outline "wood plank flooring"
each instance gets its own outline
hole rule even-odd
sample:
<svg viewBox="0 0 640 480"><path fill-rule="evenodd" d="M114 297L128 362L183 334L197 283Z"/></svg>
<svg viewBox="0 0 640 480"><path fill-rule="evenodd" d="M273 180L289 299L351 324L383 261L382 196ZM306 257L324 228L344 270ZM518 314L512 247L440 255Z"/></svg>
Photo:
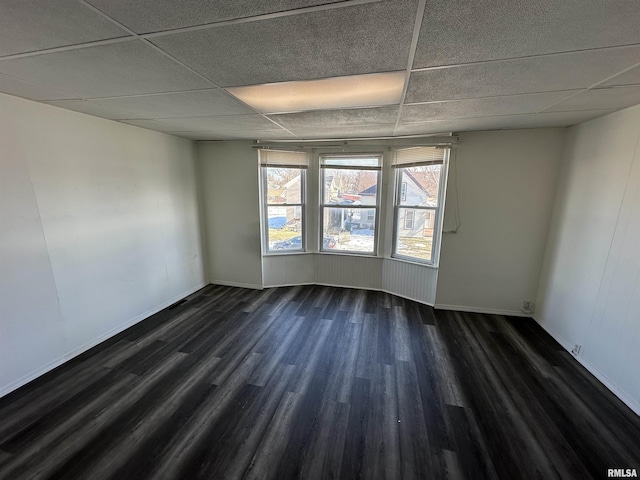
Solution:
<svg viewBox="0 0 640 480"><path fill-rule="evenodd" d="M606 478L608 468L640 468L640 420L530 319L440 311L389 294L320 286L276 288L259 291L211 285L172 308L164 310L0 400L0 479L360 479L575 479Z"/></svg>

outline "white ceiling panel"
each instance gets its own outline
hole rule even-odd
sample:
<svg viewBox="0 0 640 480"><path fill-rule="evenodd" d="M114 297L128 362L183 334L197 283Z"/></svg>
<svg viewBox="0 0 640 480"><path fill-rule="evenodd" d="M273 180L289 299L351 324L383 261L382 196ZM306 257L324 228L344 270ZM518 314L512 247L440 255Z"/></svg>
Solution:
<svg viewBox="0 0 640 480"><path fill-rule="evenodd" d="M346 127L386 124L395 124L398 112L398 107L395 106L391 107L367 108L344 110L333 110L313 111L287 114L269 115L269 118L288 129L297 134L298 131L311 129L319 127L322 128L335 129Z"/></svg>
<svg viewBox="0 0 640 480"><path fill-rule="evenodd" d="M524 128L557 127L566 127L607 114L614 110L596 110L594 111L564 112L543 113L541 114L519 115L491 116L476 118L467 118L417 123L410 123L400 124L396 133L400 135L411 135L440 133L449 131L458 132L464 131Z"/></svg>
<svg viewBox="0 0 640 480"><path fill-rule="evenodd" d="M640 43L640 7L636 0L599 1L569 0L492 0L488 2L437 0L428 0L414 63L414 68L465 63L624 45Z"/></svg>
<svg viewBox="0 0 640 480"><path fill-rule="evenodd" d="M225 130L218 132L165 132L178 137L187 138L191 140L261 140L267 136L270 140L296 140L296 136L284 131L282 133L274 134L274 132L266 132L258 130Z"/></svg>
<svg viewBox="0 0 640 480"><path fill-rule="evenodd" d="M0 72L31 82L70 92L78 98L102 97L208 88L211 84L144 43L136 40L125 42L0 61Z"/></svg>
<svg viewBox="0 0 640 480"><path fill-rule="evenodd" d="M340 127L314 128L297 128L295 132L297 136L302 139L342 138L368 138L393 136L394 132L395 124L382 124L380 125L352 126Z"/></svg>
<svg viewBox="0 0 640 480"><path fill-rule="evenodd" d="M578 110L619 109L635 105L640 103L640 85L635 86L626 86L602 88L597 88L585 91L551 107L548 111L571 111Z"/></svg>
<svg viewBox="0 0 640 480"><path fill-rule="evenodd" d="M157 119L155 121L167 126L172 131L214 131L237 130L249 130L272 131L277 132L282 131L282 129L262 116L257 114L249 115L215 116L186 117L180 118Z"/></svg>
<svg viewBox="0 0 640 480"><path fill-rule="evenodd" d="M207 90L138 96L100 99L95 99L91 102L107 107L124 110L130 112L134 115L126 118L163 118L201 116L222 115L251 114L255 111L238 101L222 90Z"/></svg>
<svg viewBox="0 0 640 480"><path fill-rule="evenodd" d="M225 131L209 132L166 132L174 135L195 140L205 141L216 140L291 140L299 138L285 131L278 132L253 130L223 130Z"/></svg>
<svg viewBox="0 0 640 480"><path fill-rule="evenodd" d="M491 0L484 2L437 0L259 0L139 0L0 0L0 92L146 128L201 140L230 139L352 138L490 129L567 126L640 102L640 8L636 0ZM281 85L285 99L302 95L292 87L296 81L329 79L331 85L340 77L396 72L402 87L414 46L413 70L405 87L392 100L358 99L342 87L317 89L312 100L289 107L274 92L274 84ZM227 87L262 86L257 99L269 101L272 121L225 91ZM334 104L329 95L338 93L348 99ZM416 19L419 4L425 7L424 17ZM143 37L127 34L131 29Z"/></svg>
<svg viewBox="0 0 640 480"><path fill-rule="evenodd" d="M638 66L618 75L613 78L606 81L601 85L640 85L640 66Z"/></svg>
<svg viewBox="0 0 640 480"><path fill-rule="evenodd" d="M164 50L223 87L297 80L305 80L359 74L402 70L406 68L417 5L416 0L387 0L387 1L305 14L219 27L151 38L153 42Z"/></svg>
<svg viewBox="0 0 640 480"><path fill-rule="evenodd" d="M468 118L449 120L441 120L428 122L399 124L396 133L398 135L416 135L449 132L471 131L476 130L493 130L506 128L512 125L515 116L494 116L496 117Z"/></svg>
<svg viewBox="0 0 640 480"><path fill-rule="evenodd" d="M189 128L181 128L175 125L168 125L163 123L159 121L146 119L128 119L124 120L119 120L123 123L136 126L147 129L167 133L177 134L180 132L188 132L197 131L197 129Z"/></svg>
<svg viewBox="0 0 640 480"><path fill-rule="evenodd" d="M131 118L137 118L132 113L114 109L83 100L62 100L60 101L47 101L48 104L75 111L103 118L117 120Z"/></svg>
<svg viewBox="0 0 640 480"><path fill-rule="evenodd" d="M76 0L1 0L0 5L0 56L4 56L101 40L127 36L126 32L101 16L82 5Z"/></svg>
<svg viewBox="0 0 640 480"><path fill-rule="evenodd" d="M74 98L73 95L50 88L37 85L8 76L0 74L0 92L29 99L34 100L49 100Z"/></svg>
<svg viewBox="0 0 640 480"><path fill-rule="evenodd" d="M132 30L138 33L147 33L198 25L285 11L325 4L339 3L344 0L237 0L233 1L217 0L182 0L178 3L174 0L139 0L135 1L115 0L88 0L88 2Z"/></svg>
<svg viewBox="0 0 640 480"><path fill-rule="evenodd" d="M534 113L540 111L580 91L579 90L530 94L509 96L502 96L460 100L404 105L400 119L402 123L411 122L420 122L457 118Z"/></svg>
<svg viewBox="0 0 640 480"><path fill-rule="evenodd" d="M472 64L457 67L432 69L411 73L406 102L409 103L531 93L578 89L587 88L638 62L640 58L640 46L632 46L529 58Z"/></svg>
<svg viewBox="0 0 640 480"><path fill-rule="evenodd" d="M513 124L506 128L525 128L556 127L566 127L570 126L605 115L616 110L614 109L607 109L605 110L592 110L584 111L540 113L535 115L527 115L515 116L513 120Z"/></svg>

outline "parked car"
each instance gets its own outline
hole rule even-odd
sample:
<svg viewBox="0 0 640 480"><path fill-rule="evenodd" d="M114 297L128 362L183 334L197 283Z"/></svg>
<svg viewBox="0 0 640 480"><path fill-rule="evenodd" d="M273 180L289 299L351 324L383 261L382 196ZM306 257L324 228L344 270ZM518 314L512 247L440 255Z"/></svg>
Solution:
<svg viewBox="0 0 640 480"><path fill-rule="evenodd" d="M289 239L275 242L271 248L274 250L297 249L302 249L302 241L301 236L296 236ZM331 237L325 236L323 239L323 249L330 249L335 247L336 241Z"/></svg>
<svg viewBox="0 0 640 480"><path fill-rule="evenodd" d="M323 249L330 249L334 248L336 244L335 240L331 237L325 236L323 239Z"/></svg>

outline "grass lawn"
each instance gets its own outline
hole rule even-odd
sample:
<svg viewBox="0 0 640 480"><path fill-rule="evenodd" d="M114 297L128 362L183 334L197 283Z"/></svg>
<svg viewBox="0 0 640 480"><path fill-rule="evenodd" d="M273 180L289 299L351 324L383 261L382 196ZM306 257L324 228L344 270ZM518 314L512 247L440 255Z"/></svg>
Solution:
<svg viewBox="0 0 640 480"><path fill-rule="evenodd" d="M401 237L398 240L398 244L397 253L401 255L409 256L425 260L431 260L432 250L432 238L423 238Z"/></svg>
<svg viewBox="0 0 640 480"><path fill-rule="evenodd" d="M269 241L270 243L289 239L297 236L301 236L299 232L282 229L269 229Z"/></svg>

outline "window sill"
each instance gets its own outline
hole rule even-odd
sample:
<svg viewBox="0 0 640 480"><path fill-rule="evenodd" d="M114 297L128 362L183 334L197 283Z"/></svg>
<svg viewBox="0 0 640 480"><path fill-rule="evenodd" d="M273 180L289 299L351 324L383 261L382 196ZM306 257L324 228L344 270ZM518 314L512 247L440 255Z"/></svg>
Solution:
<svg viewBox="0 0 640 480"><path fill-rule="evenodd" d="M263 253L262 256L265 257L291 256L294 255L307 255L315 253L316 252L304 251L284 251L282 252L273 252Z"/></svg>
<svg viewBox="0 0 640 480"><path fill-rule="evenodd" d="M333 251L323 250L314 253L324 255L345 256L356 257L367 258L378 259L383 258L375 254L367 253L362 253L345 251L335 250Z"/></svg>
<svg viewBox="0 0 640 480"><path fill-rule="evenodd" d="M438 270L438 265L433 263L428 263L424 262L416 261L406 258L390 256L391 257L386 257L385 259L420 266L429 268Z"/></svg>

